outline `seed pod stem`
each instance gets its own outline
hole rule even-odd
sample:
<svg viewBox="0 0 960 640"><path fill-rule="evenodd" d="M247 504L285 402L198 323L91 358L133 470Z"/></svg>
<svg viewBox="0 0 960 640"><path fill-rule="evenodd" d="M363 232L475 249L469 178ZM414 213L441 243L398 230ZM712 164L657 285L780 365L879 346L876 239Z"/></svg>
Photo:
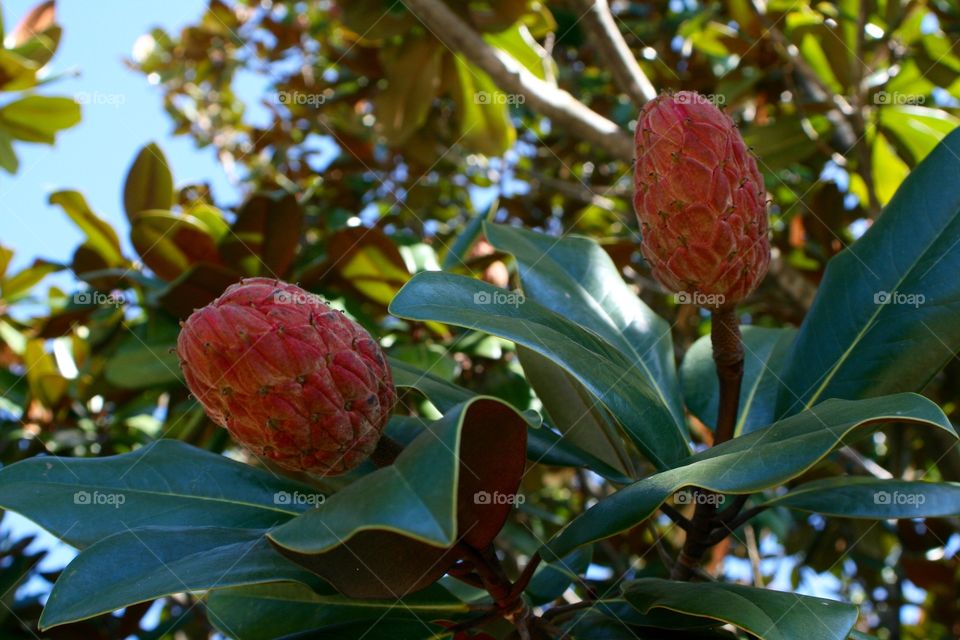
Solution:
<svg viewBox="0 0 960 640"><path fill-rule="evenodd" d="M739 400L743 374L744 353L737 315L733 307L725 307L712 312L711 339L715 364L720 387L720 395L714 446L733 438L738 415ZM719 524L720 530L714 527L717 515L716 499L698 499L695 511L687 529L687 536L680 554L671 572L671 580L689 580L693 575L704 553L723 538L717 535L721 531L728 534L732 529L723 523ZM713 492L699 490L699 495L708 496ZM737 512L743 505L743 501L738 501Z"/></svg>

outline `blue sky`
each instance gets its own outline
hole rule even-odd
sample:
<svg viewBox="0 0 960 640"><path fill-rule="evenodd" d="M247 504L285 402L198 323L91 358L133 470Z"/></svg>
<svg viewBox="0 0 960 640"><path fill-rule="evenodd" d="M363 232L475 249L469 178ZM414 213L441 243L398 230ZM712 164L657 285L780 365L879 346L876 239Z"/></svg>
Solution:
<svg viewBox="0 0 960 640"><path fill-rule="evenodd" d="M197 150L188 137L173 138L171 122L162 109L161 89L148 84L145 77L124 66L137 38L157 25L173 33L203 14L205 0L165 0L161 2L136 2L129 0L59 0L56 11L65 35L49 70L56 74L74 70L78 73L41 89L40 94L69 96L115 96L110 100L121 104L85 104L81 124L60 134L55 146L15 143L21 167L15 176L0 172L0 243L15 249L14 268L25 266L38 256L67 263L82 236L59 209L46 204L49 193L61 189L76 189L85 194L90 205L117 229L126 247L129 229L122 211L122 186L126 170L140 147L155 139L168 156L177 184L201 180L210 182L218 202L234 203L238 194L210 149ZM73 551L16 514L5 514L3 528L12 529L15 535L40 534L34 546L54 550L43 565L44 569L58 569L73 555ZM3 1L3 17L9 30L38 0ZM16 94L1 94L0 105L16 98Z"/></svg>
<svg viewBox="0 0 960 640"><path fill-rule="evenodd" d="M76 69L77 77L69 77L39 90L46 95L85 96L115 96L112 104L85 104L82 123L60 134L55 146L15 143L21 167L15 176L0 172L0 243L17 250L14 266L24 266L38 256L67 262L82 237L60 210L47 204L48 193L61 189L76 189L84 193L93 209L114 225L125 243L128 231L121 205L123 177L139 148L151 140L157 141L166 153L178 185L190 181L210 181L217 202L233 203L238 195L211 149L197 150L189 137L172 137L172 124L162 109L161 88L149 85L144 76L125 67L137 37L158 25L172 34L201 15L206 3L202 0L165 0L161 2L136 2L129 0L58 0L58 21L65 31L59 49L49 68L54 74ZM38 0L3 1L4 22L10 30ZM1 105L17 94L0 94Z"/></svg>

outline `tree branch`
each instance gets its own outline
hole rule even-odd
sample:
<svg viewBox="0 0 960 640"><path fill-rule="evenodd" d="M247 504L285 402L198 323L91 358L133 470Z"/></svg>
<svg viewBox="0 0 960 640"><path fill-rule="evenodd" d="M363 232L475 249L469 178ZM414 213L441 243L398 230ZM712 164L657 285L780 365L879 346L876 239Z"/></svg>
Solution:
<svg viewBox="0 0 960 640"><path fill-rule="evenodd" d="M656 90L639 65L616 24L607 0L571 0L571 5L582 14L581 24L588 33L591 42L597 49L603 61L611 73L616 84L631 100L639 108L657 95Z"/></svg>
<svg viewBox="0 0 960 640"><path fill-rule="evenodd" d="M461 53L471 62L488 74L495 83L505 92L524 96L525 104L535 111L551 119L557 125L575 136L602 148L614 157L624 162L632 162L634 155L632 136L613 122L590 109L568 92L541 80L511 57L485 42L482 37L440 0L403 0L407 7L433 35L452 51Z"/></svg>

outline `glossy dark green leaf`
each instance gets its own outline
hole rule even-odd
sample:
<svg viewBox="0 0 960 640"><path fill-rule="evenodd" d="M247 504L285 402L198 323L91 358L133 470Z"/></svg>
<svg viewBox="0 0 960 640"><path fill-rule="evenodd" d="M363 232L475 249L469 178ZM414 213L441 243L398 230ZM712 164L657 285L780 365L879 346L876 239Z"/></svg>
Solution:
<svg viewBox="0 0 960 640"><path fill-rule="evenodd" d="M673 493L686 486L695 486L726 494L747 494L778 486L804 473L847 439L863 433L869 427L888 422L917 424L940 428L956 438L949 420L936 405L924 397L913 394L900 394L859 401L829 400L801 413L776 423L767 428L729 440L689 458L681 466L644 478L603 500L570 523L547 545L545 557L551 558L565 555L580 545L600 540L629 529L651 516Z"/></svg>
<svg viewBox="0 0 960 640"><path fill-rule="evenodd" d="M469 390L449 382L402 360L390 357L389 362L392 371L394 384L398 387L416 388L428 398L441 413L445 413L455 406L473 398L476 394Z"/></svg>
<svg viewBox="0 0 960 640"><path fill-rule="evenodd" d="M599 335L608 343L625 355L631 366L648 380L662 403L670 410L681 434L686 438L686 428L674 361L673 343L669 324L646 305L624 281L612 259L597 242L584 236L569 235L559 238L515 227L487 224L485 231L490 242L498 249L512 254L518 262L524 294L529 298Z"/></svg>
<svg viewBox="0 0 960 640"><path fill-rule="evenodd" d="M431 320L482 331L511 340L551 359L574 376L602 402L620 422L640 450L659 468L666 468L688 455L688 448L669 409L657 392L643 376L635 375L635 368L625 355L601 338L570 320L533 301L471 278L435 272L417 274L397 295L389 306L392 314L416 320Z"/></svg>
<svg viewBox="0 0 960 640"><path fill-rule="evenodd" d="M500 530L512 506L510 498L516 494L524 468L526 448L526 424L520 413L494 398L477 397L451 409L403 450L395 462L350 484L312 510L273 530L269 537L285 555L310 568L343 593L355 597L398 597L420 590L439 578L460 554L454 547L459 540L476 548L485 548Z"/></svg>
<svg viewBox="0 0 960 640"><path fill-rule="evenodd" d="M570 585L578 581L580 575L584 574L592 560L594 550L590 545L577 549L563 558L542 564L536 571L525 592L533 604L538 605L549 603L562 595Z"/></svg>
<svg viewBox="0 0 960 640"><path fill-rule="evenodd" d="M207 598L207 612L215 626L228 636L240 640L272 640L300 632L323 633L324 638L349 624L361 625L365 631L378 627L388 627L400 621L423 620L423 632L428 635L442 628L429 624L429 620L457 618L467 612L469 607L438 585L402 599L352 601L338 594L320 594L298 583L276 583L213 591Z"/></svg>
<svg viewBox="0 0 960 640"><path fill-rule="evenodd" d="M317 580L311 573L282 557L265 539L266 530L187 526L183 527L150 527L124 530L97 543L82 552L64 570L51 591L39 623L42 629L81 620L174 593L283 581L313 583Z"/></svg>
<svg viewBox="0 0 960 640"><path fill-rule="evenodd" d="M546 425L541 427L541 421L535 412L527 411L523 415L529 427L528 432L527 457L531 462L556 466L585 467L618 484L626 484L631 481L628 477L595 457L572 444ZM416 388L428 398L443 413L476 395L469 390L436 377L407 363L389 357L395 386Z"/></svg>
<svg viewBox="0 0 960 640"><path fill-rule="evenodd" d="M267 528L290 519L308 508L311 503L292 499L295 491L309 497L317 492L307 486L177 441L160 440L131 453L95 459L49 457L33 457L0 470L0 505L30 519L73 546L83 548L124 529L150 526L197 527Z"/></svg>
<svg viewBox="0 0 960 640"><path fill-rule="evenodd" d="M780 506L838 517L877 519L889 519L939 517L951 517L960 515L960 483L915 482L893 479L879 479L871 477L840 477L820 480L797 486L787 493L764 503L770 506Z"/></svg>
<svg viewBox="0 0 960 640"><path fill-rule="evenodd" d="M128 219L132 222L143 210L170 210L174 202L174 192L173 177L166 159L160 147L155 143L150 143L141 149L128 172L125 182L123 196L124 208Z"/></svg>
<svg viewBox="0 0 960 640"><path fill-rule="evenodd" d="M860 398L921 389L960 349L960 324L955 320L960 306L960 244L960 190L950 187L960 181L960 130L946 137L909 176L880 217L858 241L830 261L818 293L787 358L778 406L780 415L789 415L828 398Z"/></svg>
<svg viewBox="0 0 960 640"><path fill-rule="evenodd" d="M632 463L615 422L609 417L604 406L570 374L547 358L519 345L516 353L524 370L525 378L536 393L551 424L556 426L565 440L594 457L623 475L631 475Z"/></svg>
<svg viewBox="0 0 960 640"><path fill-rule="evenodd" d="M785 357L796 334L795 330L788 328L771 329L744 325L741 329L744 348L744 375L741 388L739 411L735 434L747 433L771 424L776 418L776 405ZM716 421L719 397L719 385L712 353L711 338L707 335L697 340L685 353L680 372L687 407L705 424L713 430Z"/></svg>
<svg viewBox="0 0 960 640"><path fill-rule="evenodd" d="M666 637L674 637L680 634L682 638L695 638L699 640L732 640L733 636L720 631L718 622L700 617L689 616L669 610L656 608L643 614L621 597L606 597L596 603L581 614L575 616L562 628L574 638L586 640L662 640Z"/></svg>
<svg viewBox="0 0 960 640"><path fill-rule="evenodd" d="M844 640L858 619L857 607L846 603L790 593L723 583L693 583L647 578L627 583L624 588L624 598L642 613L660 609L708 618L733 625L754 635L760 640L792 640L798 638L813 640Z"/></svg>

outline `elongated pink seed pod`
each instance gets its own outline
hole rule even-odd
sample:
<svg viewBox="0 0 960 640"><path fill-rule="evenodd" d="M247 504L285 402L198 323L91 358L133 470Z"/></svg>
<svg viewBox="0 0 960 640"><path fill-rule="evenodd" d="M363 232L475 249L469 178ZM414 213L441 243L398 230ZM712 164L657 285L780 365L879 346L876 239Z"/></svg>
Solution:
<svg viewBox="0 0 960 640"><path fill-rule="evenodd" d="M658 281L671 291L687 295L682 300L725 307L734 305L755 290L769 267L770 253L764 184L755 160L730 117L697 92L683 91L673 95L665 94L645 104L636 126L635 207L641 226L643 254Z"/></svg>

